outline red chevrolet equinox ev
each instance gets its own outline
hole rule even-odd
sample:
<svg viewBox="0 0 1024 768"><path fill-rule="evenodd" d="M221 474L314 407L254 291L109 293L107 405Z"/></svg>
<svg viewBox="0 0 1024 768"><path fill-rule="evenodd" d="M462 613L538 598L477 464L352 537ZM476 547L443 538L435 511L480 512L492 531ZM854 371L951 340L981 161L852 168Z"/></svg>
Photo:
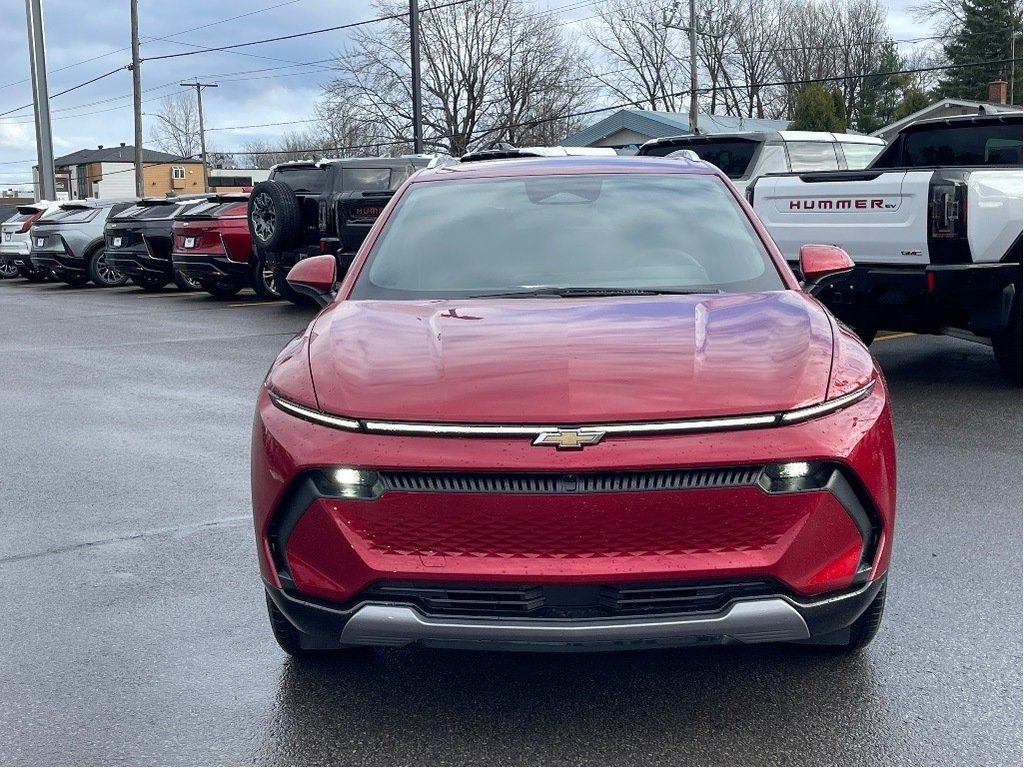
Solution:
<svg viewBox="0 0 1024 768"><path fill-rule="evenodd" d="M365 646L589 650L794 641L856 649L871 641L881 620L894 523L896 469L891 418L884 379L864 345L802 288L756 217L719 170L698 160L624 157L493 160L420 171L404 183L384 211L339 285L330 255L301 261L288 276L294 288L318 293L327 307L278 355L259 394L252 444L252 492L259 561L274 637L292 655ZM813 281L853 266L840 248L810 245L801 252L803 279Z"/></svg>

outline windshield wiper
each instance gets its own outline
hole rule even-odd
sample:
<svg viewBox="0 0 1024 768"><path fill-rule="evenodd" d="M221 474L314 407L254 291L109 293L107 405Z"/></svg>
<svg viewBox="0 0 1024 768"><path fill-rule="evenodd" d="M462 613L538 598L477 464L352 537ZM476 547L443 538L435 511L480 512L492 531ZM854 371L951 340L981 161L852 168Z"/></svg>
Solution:
<svg viewBox="0 0 1024 768"><path fill-rule="evenodd" d="M520 298L543 297L566 298L572 297L633 296L720 294L724 292L720 289L704 289L700 290L661 288L574 287L553 286L537 286L519 290L473 295L467 298Z"/></svg>

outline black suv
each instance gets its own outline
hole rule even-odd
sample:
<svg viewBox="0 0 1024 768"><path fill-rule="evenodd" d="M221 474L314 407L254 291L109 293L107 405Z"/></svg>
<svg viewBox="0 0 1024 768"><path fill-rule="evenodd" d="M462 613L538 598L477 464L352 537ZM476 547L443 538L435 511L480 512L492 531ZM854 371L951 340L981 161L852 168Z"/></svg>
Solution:
<svg viewBox="0 0 1024 768"><path fill-rule="evenodd" d="M109 218L104 228L108 263L123 274L128 275L135 284L147 291L161 290L172 281L183 291L191 291L200 289L198 282L173 269L171 255L173 242L172 227L176 217L207 201L209 194L184 197L146 198L129 208Z"/></svg>
<svg viewBox="0 0 1024 768"><path fill-rule="evenodd" d="M346 270L376 219L400 184L417 170L434 165L442 158L416 155L391 158L362 158L283 163L272 167L268 180L254 186L248 206L249 230L262 262L273 271L281 296L296 304L310 304L311 299L292 290L285 280L288 270L298 261L311 255L331 252L337 256L340 275Z"/></svg>

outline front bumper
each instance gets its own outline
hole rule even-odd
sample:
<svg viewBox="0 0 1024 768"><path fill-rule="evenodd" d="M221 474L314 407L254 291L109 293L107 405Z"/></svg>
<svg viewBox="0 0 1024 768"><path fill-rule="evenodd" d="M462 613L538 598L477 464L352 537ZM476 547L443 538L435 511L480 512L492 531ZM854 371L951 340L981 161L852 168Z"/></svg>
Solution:
<svg viewBox="0 0 1024 768"><path fill-rule="evenodd" d="M301 633L302 646L313 650L360 646L399 646L416 645L445 648L526 651L594 651L706 645L812 641L836 636L848 628L866 611L886 581L884 576L875 581L819 599L806 599L787 594L734 600L714 611L593 619L519 619L503 617L431 615L419 606L392 602L362 601L352 607L341 609L292 595L267 585L267 591L276 606Z"/></svg>
<svg viewBox="0 0 1024 768"><path fill-rule="evenodd" d="M262 392L253 433L253 503L261 571L271 597L297 627L326 643L340 643L345 624L365 606L404 607L388 619L377 609L362 613L344 642L493 643L496 627L521 626L523 643L545 643L559 611L503 616L497 625L489 615L433 617L428 605L383 599L375 590L396 580L421 586L442 581L472 589L488 584L532 586L543 591L580 588L599 591L618 585L698 586L710 582L760 581L772 586L735 595L713 606L714 615L644 616L602 613L590 598L568 602L588 646L607 643L751 640L746 609L730 614L730 605L751 600L766 608L765 638L807 639L778 598L799 613L811 637L831 626L848 626L871 601L859 598L880 584L888 568L895 503L895 464L891 421L883 385L855 405L808 422L755 430L608 439L583 451L558 452L533 446L528 439L401 436L348 432L304 421L282 411ZM313 479L321 467L375 467L387 487L374 501L325 494ZM777 491L760 485L764 465L793 461L822 462L833 474L813 488ZM819 616L837 605L854 606L826 623ZM600 487L606 477L627 484ZM381 632L381 624L394 628L393 637ZM658 626L635 627L641 618ZM453 627L468 636L450 638Z"/></svg>

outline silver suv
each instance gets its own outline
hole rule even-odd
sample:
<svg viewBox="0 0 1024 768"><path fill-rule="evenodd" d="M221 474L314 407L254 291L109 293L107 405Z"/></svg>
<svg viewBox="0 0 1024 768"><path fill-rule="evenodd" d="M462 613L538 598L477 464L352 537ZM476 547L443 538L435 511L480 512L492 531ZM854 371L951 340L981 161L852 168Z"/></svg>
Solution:
<svg viewBox="0 0 1024 768"><path fill-rule="evenodd" d="M106 262L104 228L107 219L137 202L137 198L123 199L78 200L61 204L58 210L41 219L32 226L30 234L30 258L33 269L50 270L61 280L71 285L84 285L90 281L101 287L116 287L124 284L129 279Z"/></svg>

